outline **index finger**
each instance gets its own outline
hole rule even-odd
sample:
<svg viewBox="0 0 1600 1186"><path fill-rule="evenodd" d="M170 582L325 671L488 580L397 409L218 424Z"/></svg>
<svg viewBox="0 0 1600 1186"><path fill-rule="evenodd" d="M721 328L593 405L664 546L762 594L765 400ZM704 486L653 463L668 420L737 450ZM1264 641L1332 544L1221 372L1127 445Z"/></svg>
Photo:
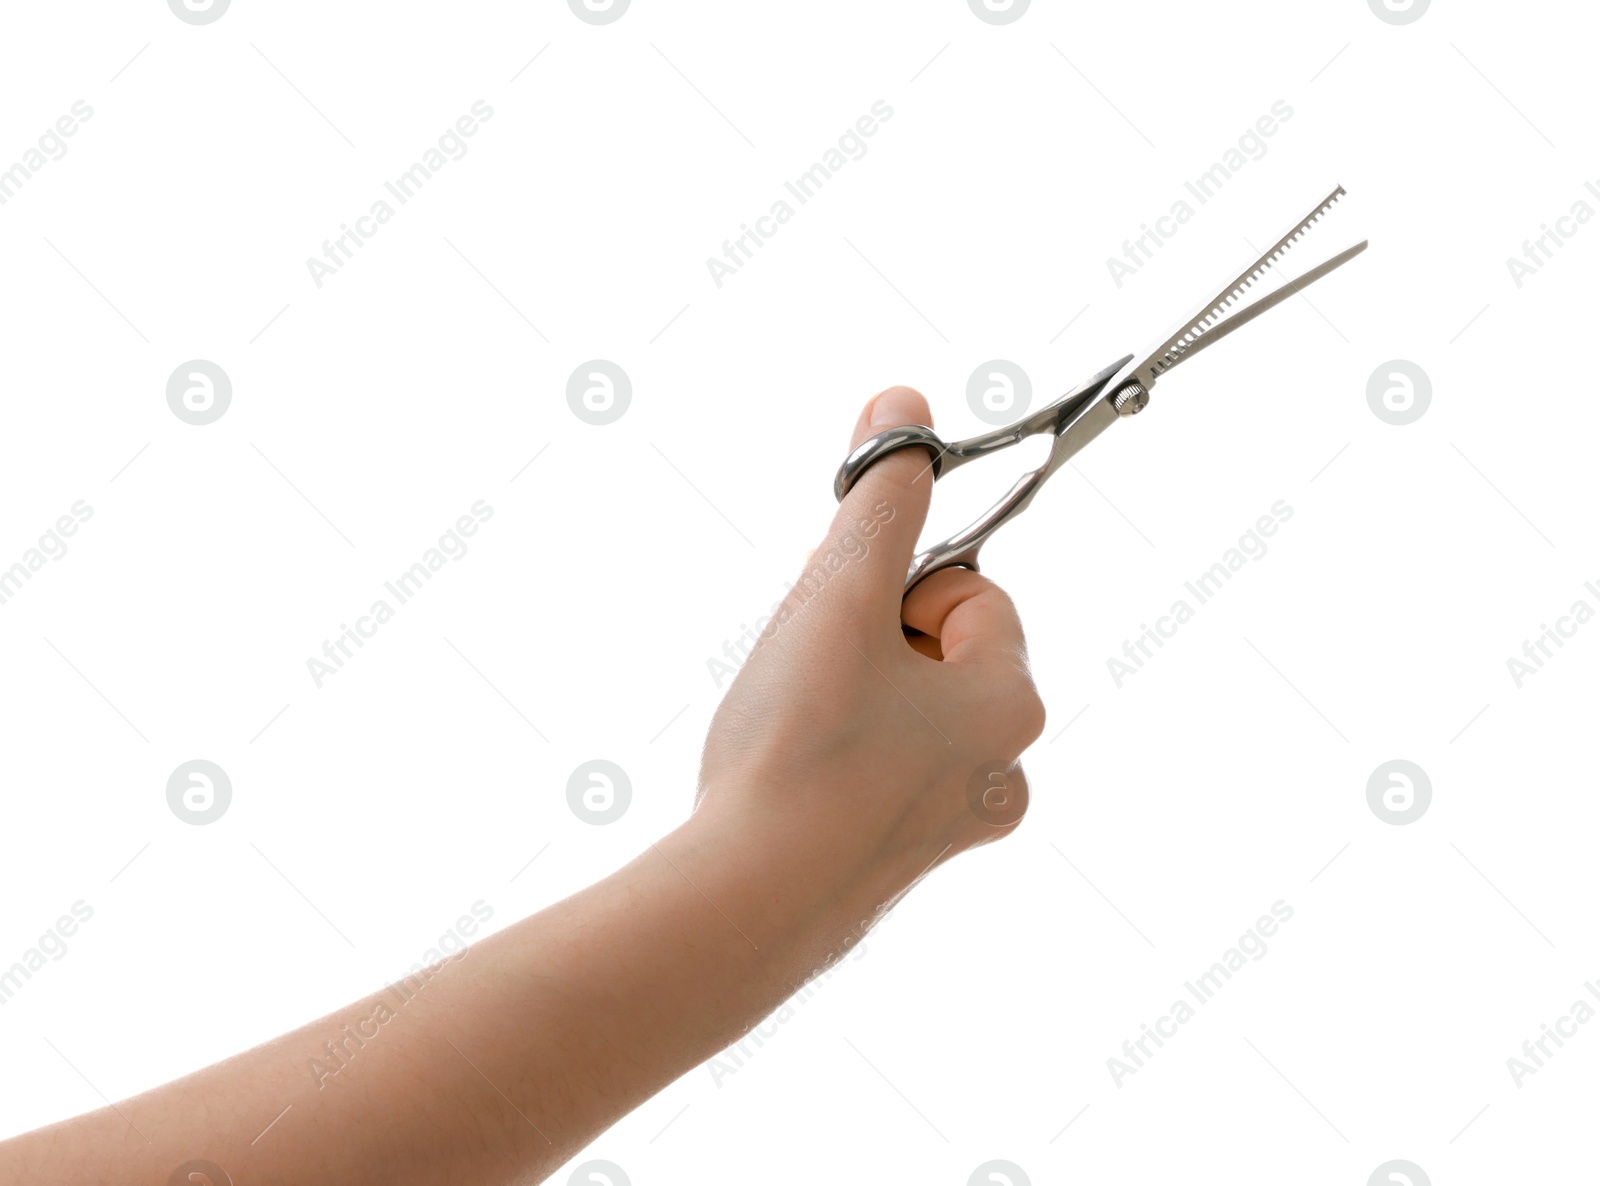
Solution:
<svg viewBox="0 0 1600 1186"><path fill-rule="evenodd" d="M1025 671L1028 665L1025 637L1018 613L1009 596L995 583L972 569L951 568L938 571L916 585L906 597L902 609L902 621L915 630L938 637L945 663L977 663L1004 660Z"/></svg>

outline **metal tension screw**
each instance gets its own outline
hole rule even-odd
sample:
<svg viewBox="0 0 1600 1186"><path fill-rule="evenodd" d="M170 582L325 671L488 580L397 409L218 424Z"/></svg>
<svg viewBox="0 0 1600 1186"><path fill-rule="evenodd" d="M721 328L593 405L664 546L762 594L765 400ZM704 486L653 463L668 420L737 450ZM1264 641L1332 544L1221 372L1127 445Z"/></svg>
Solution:
<svg viewBox="0 0 1600 1186"><path fill-rule="evenodd" d="M1139 413L1149 402L1149 393L1141 384L1135 381L1128 384L1119 389L1112 398L1112 406L1119 415L1133 415Z"/></svg>

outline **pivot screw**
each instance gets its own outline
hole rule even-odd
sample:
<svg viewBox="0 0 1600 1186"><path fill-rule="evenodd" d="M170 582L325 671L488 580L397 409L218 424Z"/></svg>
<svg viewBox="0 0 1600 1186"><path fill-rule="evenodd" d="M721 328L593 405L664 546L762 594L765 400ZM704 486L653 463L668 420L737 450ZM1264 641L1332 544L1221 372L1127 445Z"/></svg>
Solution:
<svg viewBox="0 0 1600 1186"><path fill-rule="evenodd" d="M1112 399L1112 406L1119 415L1134 415L1144 409L1149 400L1149 393L1141 384L1135 381L1124 386L1116 392Z"/></svg>

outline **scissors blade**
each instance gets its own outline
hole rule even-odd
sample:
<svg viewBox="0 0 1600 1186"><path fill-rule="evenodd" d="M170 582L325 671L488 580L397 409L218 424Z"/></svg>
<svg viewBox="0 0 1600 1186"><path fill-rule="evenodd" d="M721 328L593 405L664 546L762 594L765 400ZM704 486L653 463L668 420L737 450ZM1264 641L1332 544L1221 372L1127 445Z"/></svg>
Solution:
<svg viewBox="0 0 1600 1186"><path fill-rule="evenodd" d="M1263 276L1345 193L1341 185L1333 191L1209 301L1199 307L1195 314L1130 372L1126 379L1138 382L1148 389L1156 379L1195 352L1211 338L1222 336L1280 302L1364 250L1367 244L1363 242L1319 266L1285 288L1242 311L1235 311L1234 306L1248 288Z"/></svg>
<svg viewBox="0 0 1600 1186"><path fill-rule="evenodd" d="M1281 288L1244 309L1237 312L1201 336L1185 349L1177 361L1185 360L1292 296L1362 252L1368 247L1368 241L1363 240L1297 278L1284 284Z"/></svg>

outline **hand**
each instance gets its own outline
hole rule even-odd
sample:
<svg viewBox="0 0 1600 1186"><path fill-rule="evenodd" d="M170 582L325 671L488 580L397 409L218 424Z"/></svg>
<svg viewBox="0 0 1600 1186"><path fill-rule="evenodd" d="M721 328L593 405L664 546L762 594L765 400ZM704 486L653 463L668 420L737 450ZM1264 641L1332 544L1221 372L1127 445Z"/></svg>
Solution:
<svg viewBox="0 0 1600 1186"><path fill-rule="evenodd" d="M815 885L843 911L821 921L833 959L922 874L956 853L1010 834L1026 809L1027 783L1015 759L1044 729L1044 709L1030 676L1022 629L1010 598L987 578L967 569L944 569L923 581L902 601L905 575L927 512L934 480L927 450L908 447L883 459L865 473L840 505L832 526L743 666L715 716L704 751L696 822L723 832L731 844L761 853L763 867ZM912 389L897 387L883 392L862 411L851 447L887 428L909 423L932 424L927 402Z"/></svg>
<svg viewBox="0 0 1600 1186"><path fill-rule="evenodd" d="M1028 673L1021 629L1009 599L987 579L962 569L934 574L902 602L903 578L927 509L933 479L925 452L909 449L875 464L841 505L831 530L720 706L706 748L695 815L610 877L474 944L468 958L408 979L416 991L402 1004L389 988L244 1054L112 1107L22 1137L0 1148L0 1179L22 1181L160 1181L199 1150L257 1181L338 1182L348 1186L540 1181L639 1102L740 1037L864 934L885 908L941 860L1014 829L1027 789L1012 760L1043 731L1043 710ZM877 398L854 436L929 417L921 396L898 387ZM337 1088L307 1069L343 1042ZM279 1139L261 1143L261 1118L286 1112L295 1107ZM392 1019L370 1030L380 1004Z"/></svg>

